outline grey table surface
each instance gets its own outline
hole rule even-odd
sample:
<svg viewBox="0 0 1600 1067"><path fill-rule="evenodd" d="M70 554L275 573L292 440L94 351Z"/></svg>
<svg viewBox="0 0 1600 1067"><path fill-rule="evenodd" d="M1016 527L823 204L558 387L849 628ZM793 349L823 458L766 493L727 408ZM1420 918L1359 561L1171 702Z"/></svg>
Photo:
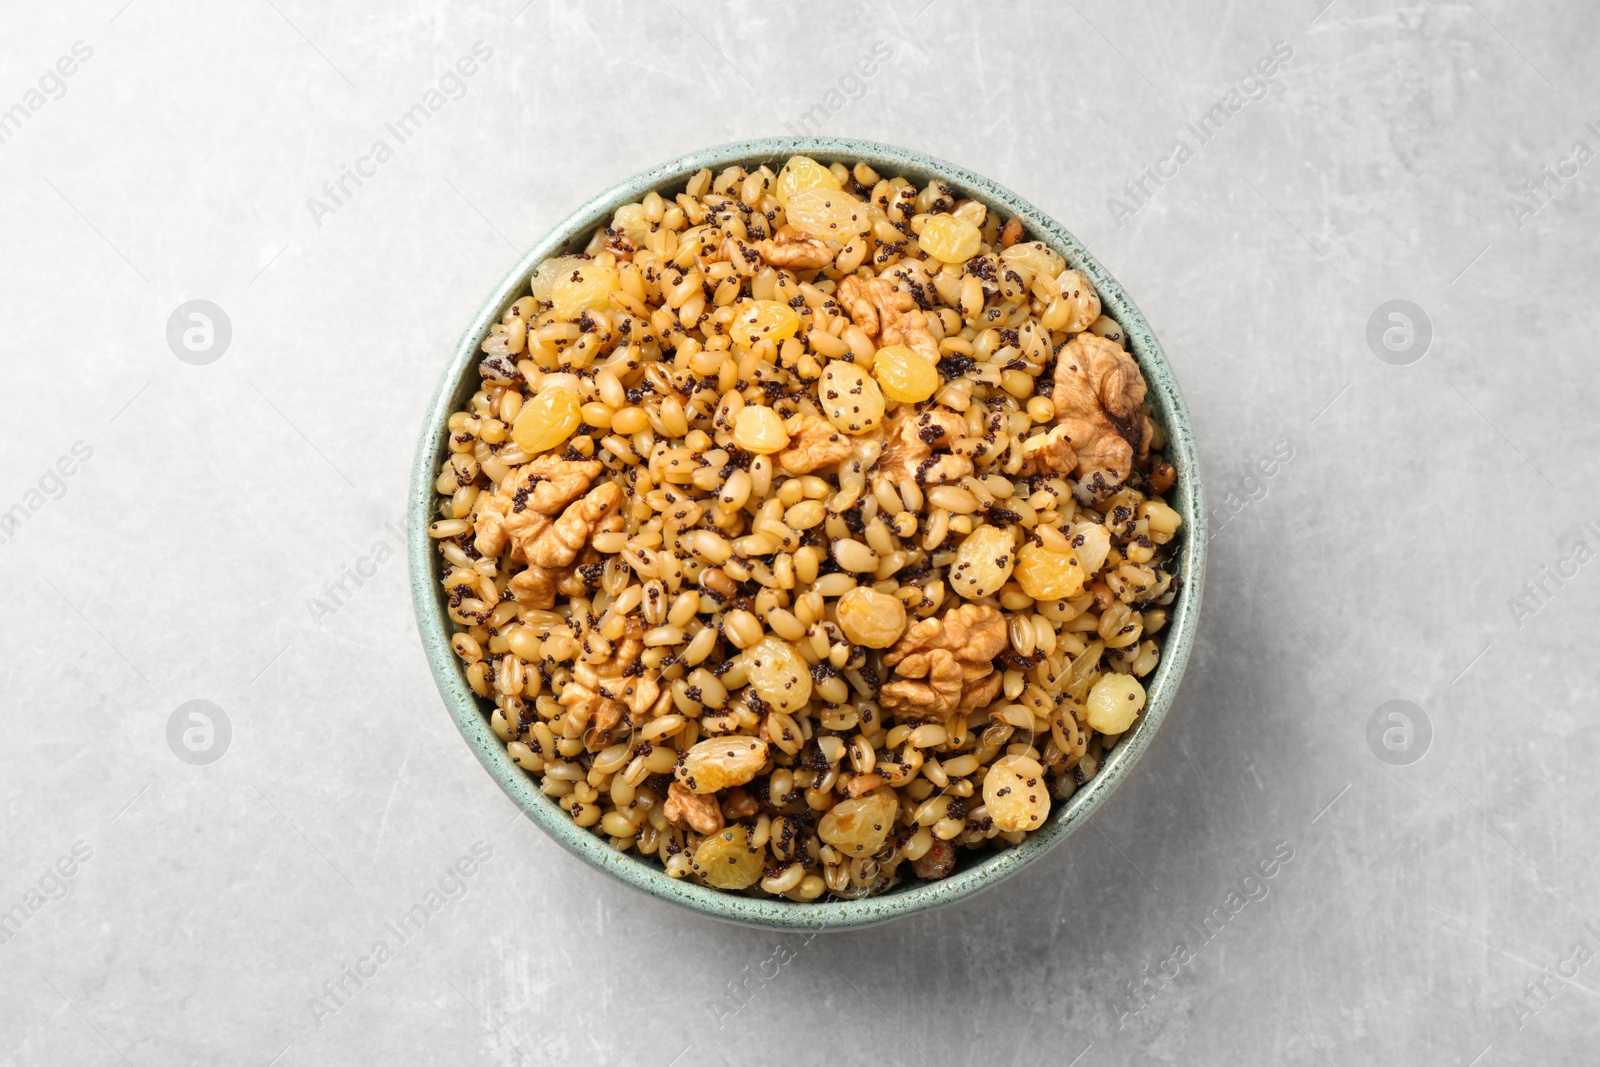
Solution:
<svg viewBox="0 0 1600 1067"><path fill-rule="evenodd" d="M1595 281L1600 133L1594 6L1575 0L1003 3L610 3L78 0L7 7L0 30L0 326L7 377L0 473L3 690L0 724L0 1061L17 1064L995 1064L1592 1064L1600 1031L1600 920L1593 634L1600 586ZM1141 767L1084 831L1004 887L959 907L862 932L805 939L717 924L629 890L574 861L513 810L452 728L416 639L397 527L422 408L457 332L520 250L589 194L684 149L784 131L865 137L910 145L993 176L1063 221L1117 274L1161 336L1194 413L1216 515L1204 621L1181 697ZM185 762L181 736L190 700L212 706L211 763ZM194 299L221 309L192 354L168 320ZM432 893L439 909L404 939L392 926ZM402 140L388 126L421 102L426 118Z"/></svg>

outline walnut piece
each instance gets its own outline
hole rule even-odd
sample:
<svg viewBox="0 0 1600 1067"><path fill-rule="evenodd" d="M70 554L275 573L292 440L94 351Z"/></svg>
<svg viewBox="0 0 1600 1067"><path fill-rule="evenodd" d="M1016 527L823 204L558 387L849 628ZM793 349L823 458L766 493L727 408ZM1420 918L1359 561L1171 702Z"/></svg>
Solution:
<svg viewBox="0 0 1600 1067"><path fill-rule="evenodd" d="M777 465L788 475L802 475L848 458L856 446L846 435L841 433L826 419L817 415L802 413L790 417L786 423L790 443L776 455Z"/></svg>
<svg viewBox="0 0 1600 1067"><path fill-rule="evenodd" d="M935 455L935 449L948 449L967 436L967 422L959 413L935 405L920 411L902 404L888 420L885 446L873 471L897 481L911 479L920 484L940 484L953 482L974 472L970 456L948 452Z"/></svg>
<svg viewBox="0 0 1600 1067"><path fill-rule="evenodd" d="M1024 477L1043 474L1070 475L1078 466L1078 459L1066 427L1058 426L1045 433L1038 434L1023 442L1023 462L1018 474Z"/></svg>
<svg viewBox="0 0 1600 1067"><path fill-rule="evenodd" d="M756 242L754 246L762 260L773 266L795 270L807 270L823 268L833 261L834 254L825 243L785 224L773 237Z"/></svg>
<svg viewBox="0 0 1600 1067"><path fill-rule="evenodd" d="M992 606L968 603L949 610L941 617L922 620L910 627L883 659L902 679L883 686L880 696L884 708L893 711L904 710L915 713L944 715L969 712L993 701L1004 677L994 669L993 659L1007 646L1007 625L1000 611Z"/></svg>
<svg viewBox="0 0 1600 1067"><path fill-rule="evenodd" d="M587 546L592 535L614 517L625 496L622 486L614 481L606 481L592 489L580 500L568 506L554 522L547 520L544 527L531 542L520 542L529 566L512 578L508 587L518 603L525 607L548 609L553 607L558 586L581 550Z"/></svg>
<svg viewBox="0 0 1600 1067"><path fill-rule="evenodd" d="M567 461L552 453L546 453L511 472L493 494L480 494L475 521L475 549L486 558L496 558L504 551L508 540L514 541L522 551L548 527L552 519L565 507L584 493L604 468L599 461Z"/></svg>
<svg viewBox="0 0 1600 1067"><path fill-rule="evenodd" d="M1136 451L1145 446L1139 411L1148 389L1135 360L1120 345L1092 333L1083 333L1074 338L1059 353L1052 394L1059 427L1063 428L1077 456L1079 473L1084 485L1101 496L1128 479Z"/></svg>
<svg viewBox="0 0 1600 1067"><path fill-rule="evenodd" d="M693 792L681 783L673 780L669 786L663 812L668 821L680 827L687 826L700 834L709 835L721 829L725 823L715 794L700 795Z"/></svg>
<svg viewBox="0 0 1600 1067"><path fill-rule="evenodd" d="M841 280L836 291L836 298L859 327L881 347L905 345L935 365L940 359L938 345L926 327L926 319L912 295L899 289L888 279L853 274Z"/></svg>
<svg viewBox="0 0 1600 1067"><path fill-rule="evenodd" d="M562 691L559 702L582 730L586 749L597 752L612 743L614 731L626 713L633 709L643 683L649 680L649 699L654 703L658 689L653 672L632 674L634 665L643 649L642 636L645 628L642 619L630 615L625 633L615 646L611 658L599 664L591 664L580 659L574 666L572 677Z"/></svg>

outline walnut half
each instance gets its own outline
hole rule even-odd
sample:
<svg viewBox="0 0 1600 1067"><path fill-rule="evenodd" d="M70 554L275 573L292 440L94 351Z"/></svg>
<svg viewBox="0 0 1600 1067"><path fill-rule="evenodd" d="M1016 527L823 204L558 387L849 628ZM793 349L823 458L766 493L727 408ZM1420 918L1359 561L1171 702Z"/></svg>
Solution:
<svg viewBox="0 0 1600 1067"><path fill-rule="evenodd" d="M789 434L789 444L776 455L777 464L788 475L801 475L844 460L851 455L855 447L851 440L826 419L810 413L800 413L788 418L785 428Z"/></svg>
<svg viewBox="0 0 1600 1067"><path fill-rule="evenodd" d="M588 492L582 499L568 506L557 521L549 522L524 549L529 566L512 578L508 587L520 605L540 609L548 609L554 606L557 587L565 576L564 572L576 559L596 531L619 525L617 511L625 496L622 485L607 480Z"/></svg>
<svg viewBox="0 0 1600 1067"><path fill-rule="evenodd" d="M778 230L774 237L756 242L755 247L761 259L772 266L796 270L820 269L833 261L834 252L823 242L787 225Z"/></svg>
<svg viewBox="0 0 1600 1067"><path fill-rule="evenodd" d="M1003 676L995 670L993 660L1006 646L1008 638L1006 623L1000 611L992 606L967 603L948 611L941 617L922 620L909 628L883 660L902 679L883 686L880 696L884 709L938 715L972 711L991 702L999 690Z"/></svg>
<svg viewBox="0 0 1600 1067"><path fill-rule="evenodd" d="M1128 479L1136 452L1145 444L1139 411L1148 389L1135 360L1120 345L1087 331L1075 337L1059 352L1052 393L1057 419L1077 457L1077 466L1083 485L1101 497Z"/></svg>
<svg viewBox="0 0 1600 1067"><path fill-rule="evenodd" d="M840 280L835 296L850 315L853 322L882 347L902 345L909 347L931 363L937 363L940 357L938 344L927 329L925 316L910 293L901 290L885 278L852 274Z"/></svg>
<svg viewBox="0 0 1600 1067"><path fill-rule="evenodd" d="M974 472L971 456L947 451L936 453L935 449L950 449L967 435L967 421L954 411L936 406L919 410L903 404L889 419L886 432L886 443L874 469L875 473L884 475L896 481L913 480L919 484L941 484L953 482Z"/></svg>
<svg viewBox="0 0 1600 1067"><path fill-rule="evenodd" d="M606 747L614 741L616 728L627 713L635 725L661 712L664 704L671 702L670 691L660 690L655 671L635 671L635 665L642 651L643 622L638 617L629 617L627 630L614 648L611 658L597 665L580 659L574 666L572 677L561 693L559 704L572 710L568 712L577 729L581 728L586 750L593 752Z"/></svg>
<svg viewBox="0 0 1600 1067"><path fill-rule="evenodd" d="M516 469L504 479L494 493L480 495L475 517L475 549L486 558L497 558L510 540L523 552L546 529L563 508L581 496L604 467L599 461L566 461L554 453L546 453Z"/></svg>
<svg viewBox="0 0 1600 1067"><path fill-rule="evenodd" d="M680 827L686 826L701 834L710 835L723 828L724 820L715 794L696 794L679 782L673 780L668 787L668 794L663 809L663 814L669 822Z"/></svg>

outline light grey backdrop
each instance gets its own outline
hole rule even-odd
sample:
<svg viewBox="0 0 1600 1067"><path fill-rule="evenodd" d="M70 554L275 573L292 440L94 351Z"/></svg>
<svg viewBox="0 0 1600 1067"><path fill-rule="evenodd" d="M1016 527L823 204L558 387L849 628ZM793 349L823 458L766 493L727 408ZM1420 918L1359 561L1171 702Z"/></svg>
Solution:
<svg viewBox="0 0 1600 1067"><path fill-rule="evenodd" d="M18 1064L929 1064L1500 1064L1593 1062L1600 1025L1594 634L1600 585L1595 281L1599 118L1592 4L1514 0L1077 3L611 3L76 0L8 7L0 31L0 326L6 370L0 479L4 715L0 726L0 1061ZM590 193L690 147L797 129L902 142L991 175L1062 220L1120 277L1161 336L1193 410L1217 516L1205 616L1182 696L1141 768L1087 829L1018 879L967 905L866 932L807 940L718 925L627 890L572 860L515 813L452 729L416 641L395 527L424 402L456 333L517 253ZM433 890L444 903L405 941L390 926ZM402 141L387 126L420 102L428 119ZM212 335L177 310L192 299L213 302ZM471 77L444 77L480 41Z"/></svg>

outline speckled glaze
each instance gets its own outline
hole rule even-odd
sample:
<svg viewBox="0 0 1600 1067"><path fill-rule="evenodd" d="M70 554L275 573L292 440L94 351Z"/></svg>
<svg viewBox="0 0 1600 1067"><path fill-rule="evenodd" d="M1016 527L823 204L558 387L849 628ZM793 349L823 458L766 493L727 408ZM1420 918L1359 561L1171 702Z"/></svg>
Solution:
<svg viewBox="0 0 1600 1067"><path fill-rule="evenodd" d="M1206 551L1203 490L1190 419L1172 373L1147 322L1117 282L1065 228L1010 191L970 171L901 147L850 139L787 137L741 142L697 151L661 164L602 193L574 211L526 253L479 309L456 346L427 412L413 472L408 513L411 586L422 642L447 710L481 763L519 807L568 851L631 886L712 917L753 926L790 930L843 930L876 924L963 900L1010 877L1073 834L1132 771L1171 707L1192 648L1201 602ZM1100 774L1062 805L1023 844L966 864L940 882L903 884L885 895L862 900L801 903L741 896L670 878L656 862L615 850L601 837L579 827L512 761L486 720L490 704L475 697L449 644L452 631L440 585L439 558L426 531L433 516L435 473L446 453L446 420L476 391L478 346L490 327L526 288L532 267L549 256L580 249L617 208L655 190L675 194L699 168L770 165L774 170L797 152L825 161L866 162L884 176L902 175L920 184L936 176L1005 216L1019 216L1029 231L1089 276L1101 294L1104 311L1122 325L1150 388L1150 404L1168 439L1166 453L1178 472L1170 500L1183 518L1183 548L1176 572L1182 584L1164 637L1161 663L1146 681L1149 703L1136 727L1105 760Z"/></svg>

